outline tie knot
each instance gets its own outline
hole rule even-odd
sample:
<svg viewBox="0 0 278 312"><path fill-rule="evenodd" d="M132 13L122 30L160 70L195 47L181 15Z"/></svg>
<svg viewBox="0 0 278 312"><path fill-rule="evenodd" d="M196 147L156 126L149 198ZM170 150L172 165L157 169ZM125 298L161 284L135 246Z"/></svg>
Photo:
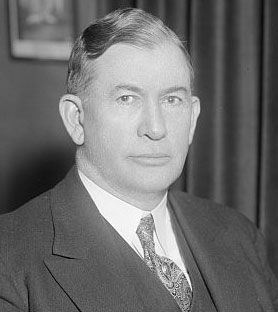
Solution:
<svg viewBox="0 0 278 312"><path fill-rule="evenodd" d="M153 242L154 224L154 220L152 214L149 214L142 218L141 218L140 222L136 231L136 233L138 236L142 245L142 243Z"/></svg>

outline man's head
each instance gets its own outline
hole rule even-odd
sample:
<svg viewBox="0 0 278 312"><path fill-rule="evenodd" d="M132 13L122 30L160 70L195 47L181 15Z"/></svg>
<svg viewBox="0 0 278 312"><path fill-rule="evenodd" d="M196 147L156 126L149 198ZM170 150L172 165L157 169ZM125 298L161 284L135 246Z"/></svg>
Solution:
<svg viewBox="0 0 278 312"><path fill-rule="evenodd" d="M191 95L192 72L187 52L175 34L156 18L140 10L128 9L117 11L89 26L75 44L70 61L68 79L68 93L60 100L60 112L66 127L77 147L77 165L94 182L111 193L143 209L150 209L152 204L157 202L169 187L178 177L182 170L189 146L192 140L199 111L199 100Z"/></svg>

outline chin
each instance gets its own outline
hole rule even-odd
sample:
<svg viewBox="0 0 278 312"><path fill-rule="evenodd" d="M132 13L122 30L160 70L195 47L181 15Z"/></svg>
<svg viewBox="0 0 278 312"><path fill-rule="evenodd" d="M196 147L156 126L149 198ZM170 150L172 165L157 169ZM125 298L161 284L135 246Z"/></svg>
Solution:
<svg viewBox="0 0 278 312"><path fill-rule="evenodd" d="M172 176L174 175L168 176L163 175L165 176L156 176L144 177L135 181L135 188L139 191L147 193L159 193L164 192L175 182L178 177L178 175Z"/></svg>

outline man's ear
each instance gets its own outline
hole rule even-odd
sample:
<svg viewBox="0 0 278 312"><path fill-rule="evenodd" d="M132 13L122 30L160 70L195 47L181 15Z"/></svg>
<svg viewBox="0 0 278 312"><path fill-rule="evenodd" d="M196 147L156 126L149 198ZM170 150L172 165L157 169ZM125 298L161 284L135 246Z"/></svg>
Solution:
<svg viewBox="0 0 278 312"><path fill-rule="evenodd" d="M74 143L81 146L84 142L84 126L83 128L84 113L81 99L75 95L69 94L65 94L60 100L59 105L59 109L62 119L67 131L71 137Z"/></svg>
<svg viewBox="0 0 278 312"><path fill-rule="evenodd" d="M194 134L197 122L200 112L200 101L198 97L193 96L192 99L192 105L191 118L190 125L189 140L189 144L191 144L193 139Z"/></svg>

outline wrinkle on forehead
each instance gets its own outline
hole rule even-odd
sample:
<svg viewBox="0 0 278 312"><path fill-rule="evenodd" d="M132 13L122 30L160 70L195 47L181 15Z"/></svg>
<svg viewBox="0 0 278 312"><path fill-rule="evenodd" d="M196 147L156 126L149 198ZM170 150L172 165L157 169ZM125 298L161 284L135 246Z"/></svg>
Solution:
<svg viewBox="0 0 278 312"><path fill-rule="evenodd" d="M155 86L161 82L156 79L158 75L162 80L169 82L169 85L180 87L179 81L184 81L184 86L190 94L191 80L190 68L188 67L187 60L182 50L177 46L171 43L166 42L166 43L155 46L152 48L140 47L128 44L116 44L108 48L105 53L98 58L88 63L86 69L87 83L86 88L90 88L89 93L91 93L92 88L96 88L98 83L109 83L110 78L118 80L118 84L134 85L143 86L138 85L138 81L144 82L144 70L147 71L150 65L153 71L149 73L150 80L152 85ZM164 59L164 63L156 61L160 58ZM178 62L182 65L177 67L177 63ZM156 78L152 80L151 76L152 75ZM101 80L100 77L107 78ZM152 59L152 63L148 61ZM165 58L168 53L169 55Z"/></svg>
<svg viewBox="0 0 278 312"><path fill-rule="evenodd" d="M111 74L117 75L115 69L116 67L119 71L128 70L134 75L139 75L146 66L151 66L153 70L163 72L163 69L174 67L180 71L183 67L184 72L190 80L190 70L188 67L184 54L179 47L172 44L165 43L152 49L137 47L125 44L117 44L109 48L102 56L95 60L95 72L105 69L109 73L110 69L112 69ZM164 63L156 62L159 58L164 60ZM179 62L179 67L175 66ZM152 60L152 63L147 61Z"/></svg>

